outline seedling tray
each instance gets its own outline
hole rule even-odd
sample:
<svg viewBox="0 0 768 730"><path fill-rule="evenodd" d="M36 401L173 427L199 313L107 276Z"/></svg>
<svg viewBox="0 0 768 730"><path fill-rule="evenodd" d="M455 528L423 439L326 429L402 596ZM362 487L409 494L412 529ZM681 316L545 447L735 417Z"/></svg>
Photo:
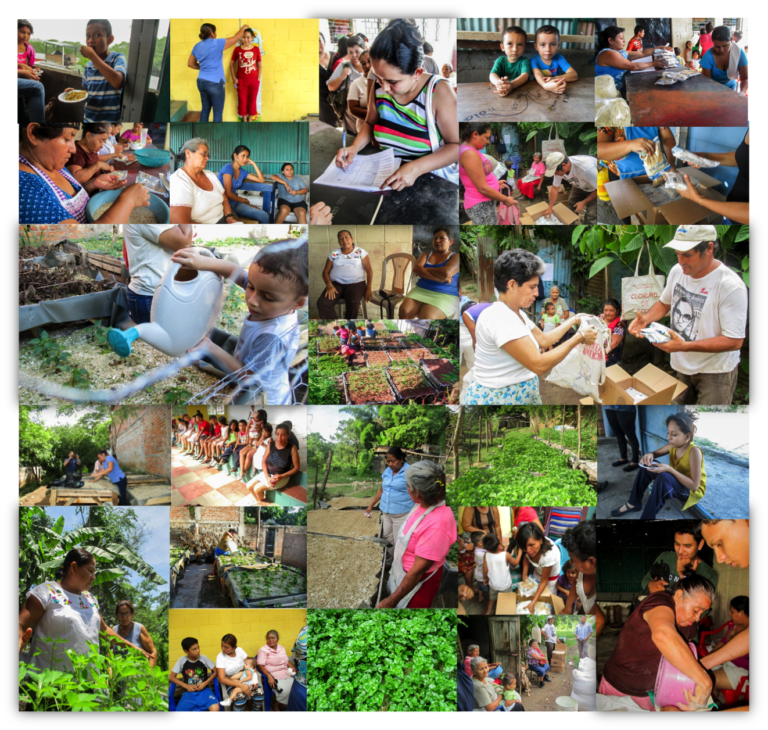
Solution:
<svg viewBox="0 0 768 730"><path fill-rule="evenodd" d="M395 391L392 386L392 382L387 373L386 367L383 372L380 395L380 398L362 403L354 403L351 397L348 377L358 373L348 372L342 374L342 380L347 404L362 405L366 404L393 405L398 404L398 399ZM369 370L366 372L373 372L373 370Z"/></svg>
<svg viewBox="0 0 768 730"><path fill-rule="evenodd" d="M442 381L439 376L432 372L429 365L431 363L440 363L440 367L444 365L449 366L456 374L458 383L458 372L453 364L450 360L443 358L435 358L431 359L420 359L419 363L428 380L439 390L451 390L454 384Z"/></svg>
<svg viewBox="0 0 768 730"><path fill-rule="evenodd" d="M408 354L407 351L401 348L399 349L391 348L389 351L389 356L395 367L402 366L409 364L412 364L413 361Z"/></svg>
<svg viewBox="0 0 768 730"><path fill-rule="evenodd" d="M412 364L405 367L410 367L422 376L422 385L417 388L411 388L405 391L401 391L396 384L391 371L399 368L388 368L385 372L393 392L395 392L400 402L417 399L433 398L437 392L424 375L422 371Z"/></svg>
<svg viewBox="0 0 768 730"><path fill-rule="evenodd" d="M227 573L225 579L225 586L230 596L233 607L255 608L279 604L284 607L297 607L306 605L306 575L299 570L283 565L274 575L283 577L282 583L289 582L292 577L297 588L292 590L283 585L278 585L271 591L265 586L254 594L250 591L244 591L238 580L238 574L258 575L261 571L248 571L238 566L231 568Z"/></svg>
<svg viewBox="0 0 768 730"><path fill-rule="evenodd" d="M386 350L377 350L371 351L369 350L362 353L365 359L365 363L367 367L388 367L391 362L391 359Z"/></svg>

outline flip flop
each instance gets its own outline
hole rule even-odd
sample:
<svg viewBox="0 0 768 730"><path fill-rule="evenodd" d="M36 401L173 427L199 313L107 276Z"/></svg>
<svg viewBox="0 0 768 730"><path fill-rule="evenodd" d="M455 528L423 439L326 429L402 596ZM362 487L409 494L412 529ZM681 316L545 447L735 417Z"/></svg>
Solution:
<svg viewBox="0 0 768 730"><path fill-rule="evenodd" d="M611 510L611 516L620 517L632 512L637 512L642 511L642 504L637 506L632 506L627 502L621 507ZM627 507L627 509L622 509L622 507Z"/></svg>

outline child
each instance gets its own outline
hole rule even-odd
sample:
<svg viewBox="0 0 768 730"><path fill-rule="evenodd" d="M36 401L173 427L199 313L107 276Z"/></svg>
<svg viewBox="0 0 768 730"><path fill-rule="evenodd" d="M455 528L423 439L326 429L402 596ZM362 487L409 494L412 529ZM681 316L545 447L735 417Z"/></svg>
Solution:
<svg viewBox="0 0 768 730"><path fill-rule="evenodd" d="M339 327L337 333L340 339L340 342L342 346L346 345L349 337L349 331L345 324Z"/></svg>
<svg viewBox="0 0 768 730"><path fill-rule="evenodd" d="M186 637L181 643L185 656L178 659L169 674L169 680L185 692L177 703L177 711L219 711L218 701L210 686L216 675L214 663L207 657L201 654L198 639L191 637Z"/></svg>
<svg viewBox="0 0 768 730"><path fill-rule="evenodd" d="M340 329L341 329L338 323L335 323L332 328L333 332L333 335L340 338Z"/></svg>
<svg viewBox="0 0 768 730"><path fill-rule="evenodd" d="M503 710L507 712L516 711L524 711L520 695L516 690L517 683L516 676L511 673L507 673L502 677L503 695Z"/></svg>
<svg viewBox="0 0 768 730"><path fill-rule="evenodd" d="M578 80L578 74L558 51L560 34L558 29L551 25L543 25L537 29L535 36L535 46L538 54L531 62L532 71L537 82L545 90L560 94L564 93L568 82L574 82Z"/></svg>
<svg viewBox="0 0 768 730"><path fill-rule="evenodd" d="M237 441L238 425L238 421L234 419L229 422L228 429L228 434L226 442L216 445L216 454L213 459L219 464L225 463L226 461L234 450Z"/></svg>
<svg viewBox="0 0 768 730"><path fill-rule="evenodd" d="M472 587L475 564L475 560L474 553L475 547L471 540L472 534L464 532L458 542L458 548L459 552L458 567L459 572L464 575L465 582L468 587Z"/></svg>
<svg viewBox="0 0 768 730"><path fill-rule="evenodd" d="M237 680L251 687L254 701L251 709L255 709L256 701L263 697L264 692L260 684L260 678L259 673L255 671L256 667L255 658L249 657L244 660L244 668ZM234 703L234 711L243 711L247 702L247 695L238 689L236 693L233 690L229 697L221 702L222 707L228 707Z"/></svg>
<svg viewBox="0 0 768 730"><path fill-rule="evenodd" d="M494 610L497 598L499 593L512 592L512 581L508 565L512 564L510 555L505 551L504 547L495 534L491 533L485 535L482 539L483 548L486 550L483 561L483 584L489 586L490 592L490 600L486 615L492 615Z"/></svg>
<svg viewBox="0 0 768 730"><path fill-rule="evenodd" d="M504 96L510 93L513 89L523 85L530 79L531 71L531 63L528 59L523 57L527 40L527 35L523 29L517 26L510 26L503 31L500 46L505 55L496 59L492 68L489 78L494 87L494 93Z"/></svg>
<svg viewBox="0 0 768 730"><path fill-rule="evenodd" d="M489 588L483 583L483 574L484 558L486 552L482 545L483 533L476 531L471 533L471 539L474 549L474 557L475 565L474 574L476 593L478 601L482 602L488 598Z"/></svg>
<svg viewBox="0 0 768 730"><path fill-rule="evenodd" d="M193 425L192 432L186 439L186 444L187 446L186 453L194 455L197 440L199 436L200 422L203 418L199 412L193 416Z"/></svg>
<svg viewBox="0 0 768 730"><path fill-rule="evenodd" d="M348 334L347 344L355 348L360 348L362 343L360 333L355 323L350 321L347 325Z"/></svg>
<svg viewBox="0 0 768 730"><path fill-rule="evenodd" d="M236 46L231 56L230 69L238 99L238 117L246 122L257 121L258 117L257 100L259 89L262 66L260 48L253 44L255 32L249 28L244 31L240 46Z"/></svg>
<svg viewBox="0 0 768 730"><path fill-rule="evenodd" d="M86 45L80 47L80 55L88 60L83 73L83 87L88 93L84 109L84 122L117 122L121 120L123 93L127 72L127 61L124 54L109 51L109 47L114 41L111 24L109 20L89 20L86 29Z"/></svg>
<svg viewBox="0 0 768 730"><path fill-rule="evenodd" d="M643 51L643 38L645 34L645 28L641 25L636 25L634 29L634 35L627 45L627 52Z"/></svg>
<svg viewBox="0 0 768 730"><path fill-rule="evenodd" d="M674 52L676 56L677 63L682 66L686 65L685 61L681 54L681 51L679 47L674 47Z"/></svg>
<svg viewBox="0 0 768 730"><path fill-rule="evenodd" d="M700 54L698 50L694 50L692 54L691 60L689 64L689 67L694 70L700 70Z"/></svg>
<svg viewBox="0 0 768 730"><path fill-rule="evenodd" d="M209 441L208 454L208 462L211 466L216 463L215 459L221 447L228 441L229 433L229 425L225 417L221 416L217 418L219 433L215 438Z"/></svg>
<svg viewBox="0 0 768 730"><path fill-rule="evenodd" d="M541 316L540 324L543 332L546 333L552 331L560 324L560 319L556 312L555 304L549 301L545 306ZM544 350L546 351L553 349L553 346L548 347Z"/></svg>
<svg viewBox="0 0 768 730"><path fill-rule="evenodd" d="M298 316L296 310L305 306L308 292L308 248L306 242L299 246L284 248L290 241L282 241L261 247L246 273L234 263L201 255L194 247L180 249L171 259L189 269L211 271L234 281L245 289L245 297L249 312L244 322L233 356L206 339L210 355L232 373L243 371L240 375L250 380L249 389L259 387L264 393L269 405L291 405L294 399L289 376L289 368L299 348L300 336Z"/></svg>
<svg viewBox="0 0 768 730"><path fill-rule="evenodd" d="M686 42L683 55L684 61L684 65L688 66L692 55L692 41L690 40Z"/></svg>
<svg viewBox="0 0 768 730"><path fill-rule="evenodd" d="M211 438L212 428L211 424L205 417L201 417L199 425L197 442L198 446L197 454L195 458L202 461L204 457L205 446L205 442Z"/></svg>
<svg viewBox="0 0 768 730"><path fill-rule="evenodd" d="M566 601L570 593L571 586L575 584L578 578L578 571L570 560L564 564L558 577L556 585L558 594Z"/></svg>
<svg viewBox="0 0 768 730"><path fill-rule="evenodd" d="M237 438L235 447L233 451L234 461L235 466L232 475L238 475L240 466L239 459L240 452L247 446L249 442L247 428L247 422L244 420L239 420L239 430L237 434Z"/></svg>
<svg viewBox="0 0 768 730"><path fill-rule="evenodd" d="M366 336L369 337L374 337L375 335L375 329L373 323L369 320L367 320L365 324L366 332Z"/></svg>
<svg viewBox="0 0 768 730"><path fill-rule="evenodd" d="M212 416L209 423L211 430L209 438L202 443L202 461L206 462L210 461L211 456L210 452L211 452L213 442L219 439L221 434L221 425L218 417Z"/></svg>

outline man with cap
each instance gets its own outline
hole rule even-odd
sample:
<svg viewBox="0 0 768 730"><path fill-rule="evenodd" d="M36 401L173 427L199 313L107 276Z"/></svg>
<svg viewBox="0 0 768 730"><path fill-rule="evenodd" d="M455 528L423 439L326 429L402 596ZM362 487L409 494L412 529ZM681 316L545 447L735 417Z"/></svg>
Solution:
<svg viewBox="0 0 768 730"><path fill-rule="evenodd" d="M590 224L597 224L597 158L584 155L567 156L560 152L552 152L545 159L546 168L545 177L553 177L552 187L549 192L549 206L545 215L551 216L563 178L572 185L568 201L568 205L580 216L584 210L583 223Z"/></svg>
<svg viewBox="0 0 768 730"><path fill-rule="evenodd" d="M678 226L674 238L665 246L677 252L678 263L670 271L665 288L659 300L644 314L639 314L629 326L630 334L642 338L641 330L670 314L671 341L653 346L671 354L671 365L687 388L675 402L680 405L730 405L736 388L740 353L746 330L748 299L747 288L739 275L715 258L717 231L712 225Z"/></svg>

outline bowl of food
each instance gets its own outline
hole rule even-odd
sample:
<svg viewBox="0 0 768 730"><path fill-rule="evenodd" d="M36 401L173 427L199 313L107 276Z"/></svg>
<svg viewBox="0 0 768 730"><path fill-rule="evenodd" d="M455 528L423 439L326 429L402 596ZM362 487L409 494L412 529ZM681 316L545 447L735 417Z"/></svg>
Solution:
<svg viewBox="0 0 768 730"><path fill-rule="evenodd" d="M168 224L170 220L170 210L167 204L157 196L150 194L150 207L140 207L134 208L128 220L121 223L142 224ZM95 223L108 210L124 189L124 188L114 190L102 191L92 196L86 206L86 217L88 223Z"/></svg>
<svg viewBox="0 0 768 730"><path fill-rule="evenodd" d="M153 168L169 164L170 160L170 154L169 150L150 148L145 149L136 150L135 155L139 163L143 166Z"/></svg>
<svg viewBox="0 0 768 730"><path fill-rule="evenodd" d="M78 103L84 101L88 95L87 91L71 89L70 90L63 92L58 96L58 100L67 103Z"/></svg>
<svg viewBox="0 0 768 730"><path fill-rule="evenodd" d="M131 141L129 144L130 149L136 151L134 150L139 150L143 148L142 142L138 141Z"/></svg>

